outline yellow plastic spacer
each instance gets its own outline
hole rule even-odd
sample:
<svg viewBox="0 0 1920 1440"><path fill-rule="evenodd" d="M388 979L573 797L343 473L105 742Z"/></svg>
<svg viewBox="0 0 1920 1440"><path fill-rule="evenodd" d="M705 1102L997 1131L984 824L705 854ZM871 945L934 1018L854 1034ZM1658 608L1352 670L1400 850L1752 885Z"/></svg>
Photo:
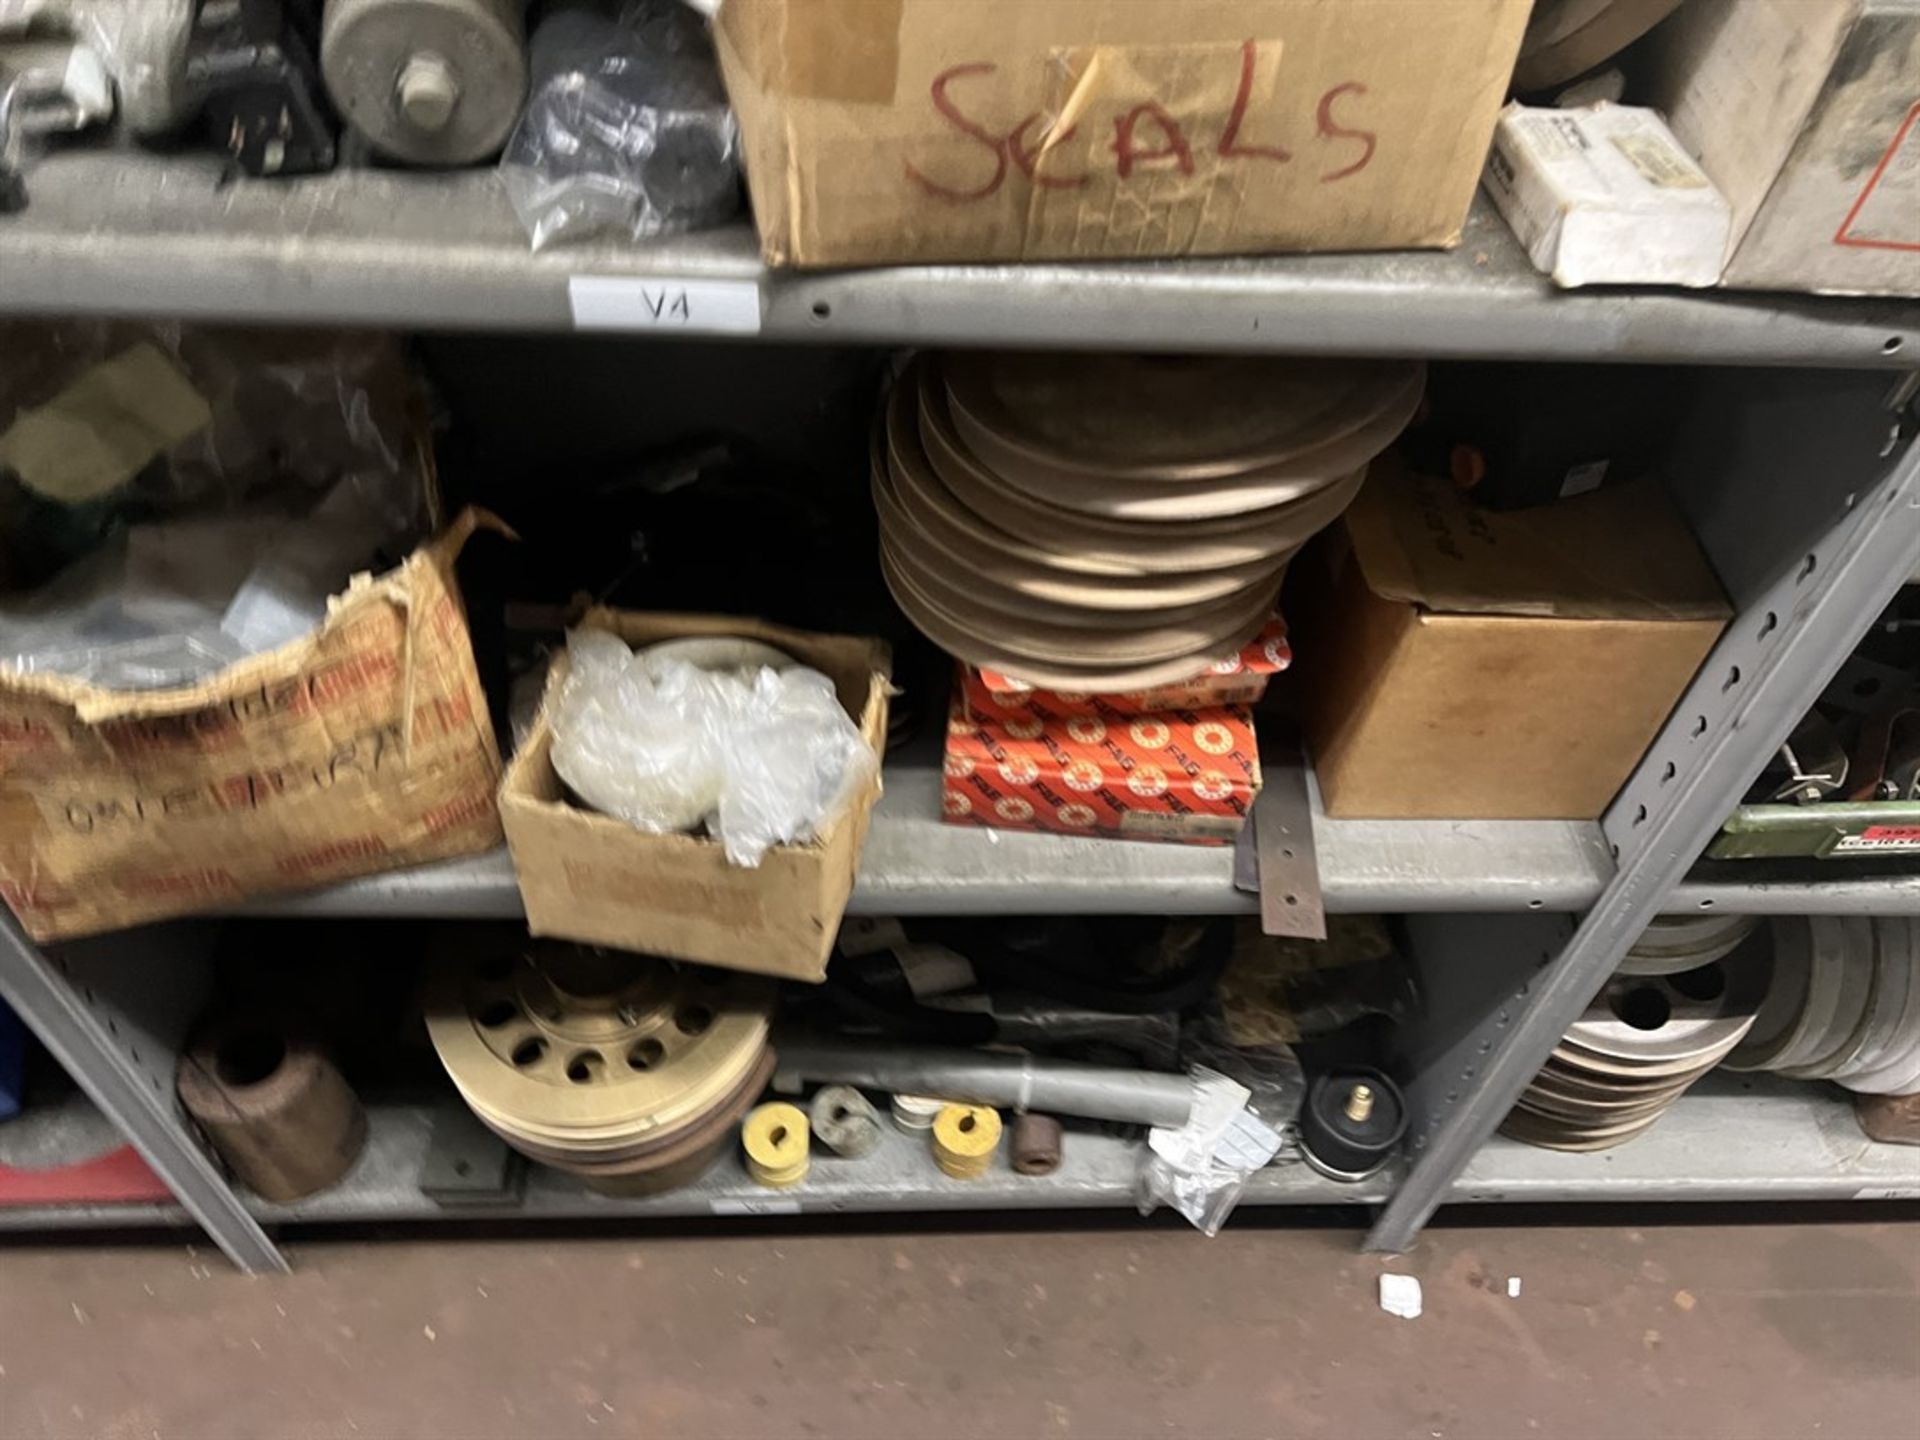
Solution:
<svg viewBox="0 0 1920 1440"><path fill-rule="evenodd" d="M807 1115L798 1106L777 1102L761 1105L750 1112L742 1126L742 1142L749 1174L758 1184L771 1188L788 1188L799 1184L807 1175L810 1158L810 1129Z"/></svg>
<svg viewBox="0 0 1920 1440"><path fill-rule="evenodd" d="M984 1175L990 1166L1002 1135L1002 1122L998 1112L989 1107L951 1103L940 1111L933 1124L932 1141L936 1163L943 1172L955 1179L973 1179Z"/></svg>

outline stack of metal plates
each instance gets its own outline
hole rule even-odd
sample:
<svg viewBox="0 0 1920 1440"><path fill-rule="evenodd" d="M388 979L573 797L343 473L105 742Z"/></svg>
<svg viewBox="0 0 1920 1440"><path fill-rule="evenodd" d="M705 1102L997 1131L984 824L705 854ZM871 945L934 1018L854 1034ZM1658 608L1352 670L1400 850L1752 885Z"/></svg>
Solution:
<svg viewBox="0 0 1920 1440"><path fill-rule="evenodd" d="M556 942L535 942L533 946L444 958L429 983L425 1006L431 1040L458 1091L480 1120L507 1142L535 1160L578 1174L598 1189L621 1194L645 1193L695 1178L730 1141L739 1120L766 1086L774 1064L769 1039L775 987L766 979Z"/></svg>
<svg viewBox="0 0 1920 1440"><path fill-rule="evenodd" d="M1517 1139L1549 1149L1591 1152L1623 1143L1652 1126L1673 1102L1736 1047L1751 1029L1766 981L1764 958L1744 954L1675 975L1617 975L1565 1037L1504 1122L1502 1131Z"/></svg>
<svg viewBox="0 0 1920 1440"><path fill-rule="evenodd" d="M1759 925L1757 917L1736 915L1689 914L1657 917L1636 941L1618 968L1619 975L1676 975L1721 960L1738 948Z"/></svg>
<svg viewBox="0 0 1920 1440"><path fill-rule="evenodd" d="M1769 987L1747 1040L1727 1060L1728 1069L1773 1071L1796 1078L1832 1080L1859 1093L1903 1095L1920 1093L1920 919L1909 917L1817 917L1778 918L1772 924L1774 959Z"/></svg>
<svg viewBox="0 0 1920 1440"><path fill-rule="evenodd" d="M883 571L895 599L914 624L949 653L1039 686L1098 694L1186 680L1246 642L1270 616L1287 563L1310 536L1336 519L1357 492L1369 464L1404 428L1421 402L1425 371L1419 364L1176 357L973 354L921 358L897 382L875 436L872 483L881 526Z"/></svg>

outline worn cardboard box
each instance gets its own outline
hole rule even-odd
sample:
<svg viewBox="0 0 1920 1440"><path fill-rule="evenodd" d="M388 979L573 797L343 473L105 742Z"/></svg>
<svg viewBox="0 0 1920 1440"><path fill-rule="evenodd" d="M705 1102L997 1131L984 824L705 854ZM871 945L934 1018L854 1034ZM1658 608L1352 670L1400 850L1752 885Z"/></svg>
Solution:
<svg viewBox="0 0 1920 1440"><path fill-rule="evenodd" d="M1292 663L1285 621L1276 616L1237 652L1190 680L1141 690L1097 695L1038 689L995 670L967 665L960 666L960 696L965 712L974 719L995 720L1036 710L1046 715L1095 714L1150 714L1171 710L1201 710L1227 705L1252 706L1264 696L1271 678Z"/></svg>
<svg viewBox="0 0 1920 1440"><path fill-rule="evenodd" d="M115 693L59 676L0 671L0 891L30 934L43 941L87 934L490 848L502 837L494 797L501 766L452 565L477 520L472 513L388 574L356 577L316 633L228 668L200 685L161 691Z"/></svg>
<svg viewBox="0 0 1920 1440"><path fill-rule="evenodd" d="M1920 295L1920 4L1913 0L1689 0L1654 36L1648 101L1668 114L1671 128L1733 205L1733 238L1723 283L1732 287L1845 294Z"/></svg>
<svg viewBox="0 0 1920 1440"><path fill-rule="evenodd" d="M1244 824L1262 782L1251 712L1242 705L1135 715L1098 708L1056 714L1041 707L993 719L975 718L956 694L950 713L944 764L943 806L948 823L1208 845L1230 844Z"/></svg>
<svg viewBox="0 0 1920 1440"><path fill-rule="evenodd" d="M1334 0L816 0L727 0L715 25L721 61L739 123L762 248L770 264L809 266L922 261L1154 256L1449 246L1459 238L1531 0L1430 0L1381 6Z"/></svg>
<svg viewBox="0 0 1920 1440"><path fill-rule="evenodd" d="M509 766L501 788L500 809L531 932L815 983L823 978L881 786L879 774L807 845L772 846L755 869L733 866L718 842L698 835L650 834L570 802L551 763L552 737L546 706ZM593 610L582 617L581 627L609 630L634 646L688 636L734 636L764 641L832 678L840 701L879 756L884 749L888 718L890 655L878 640L801 632L741 618ZM550 671L547 695L552 698L568 672L564 653Z"/></svg>
<svg viewBox="0 0 1920 1440"><path fill-rule="evenodd" d="M1381 462L1346 517L1296 562L1287 604L1297 638L1296 672L1308 739L1327 812L1336 817L1586 819L1599 815L1634 768L1732 613L1717 579L1656 478L1612 486L1548 506L1499 513L1476 509L1449 483Z"/></svg>

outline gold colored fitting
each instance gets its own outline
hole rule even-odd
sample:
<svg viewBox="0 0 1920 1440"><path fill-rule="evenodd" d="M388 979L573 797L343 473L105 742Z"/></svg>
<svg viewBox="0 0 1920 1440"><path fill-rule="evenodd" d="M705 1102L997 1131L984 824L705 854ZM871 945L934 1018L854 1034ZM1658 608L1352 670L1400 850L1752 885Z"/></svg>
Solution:
<svg viewBox="0 0 1920 1440"><path fill-rule="evenodd" d="M952 1179L977 1179L988 1171L1001 1138L1002 1122L998 1112L989 1107L950 1103L935 1118L932 1133L933 1150L938 1167Z"/></svg>
<svg viewBox="0 0 1920 1440"><path fill-rule="evenodd" d="M810 1128L807 1115L796 1106L782 1102L759 1105L747 1117L742 1126L742 1141L749 1175L760 1185L771 1188L789 1188L802 1182L808 1172L810 1157Z"/></svg>
<svg viewBox="0 0 1920 1440"><path fill-rule="evenodd" d="M1350 1091L1345 1107L1345 1114L1348 1119L1356 1124L1365 1122L1370 1116L1373 1110L1375 1097L1371 1087L1365 1084L1358 1084Z"/></svg>

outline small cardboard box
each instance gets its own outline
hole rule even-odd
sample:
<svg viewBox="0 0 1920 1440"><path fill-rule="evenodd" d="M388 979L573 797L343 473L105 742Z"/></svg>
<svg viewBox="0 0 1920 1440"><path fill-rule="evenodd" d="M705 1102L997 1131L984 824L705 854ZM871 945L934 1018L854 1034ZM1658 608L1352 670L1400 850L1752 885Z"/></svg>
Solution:
<svg viewBox="0 0 1920 1440"><path fill-rule="evenodd" d="M1498 124L1483 183L1538 269L1566 288L1595 284L1671 284L1700 288L1718 284L1729 235L1730 213L1726 201L1652 110L1603 103L1579 109L1538 109L1509 104Z"/></svg>
<svg viewBox="0 0 1920 1440"><path fill-rule="evenodd" d="M960 694L966 713L974 719L995 720L1037 708L1048 715L1089 714L1150 714L1171 710L1200 710L1226 705L1252 706L1263 697L1272 676L1286 669L1292 660L1285 622L1277 616L1237 652L1191 680L1144 690L1097 695L1036 689L997 671L965 665L960 666Z"/></svg>
<svg viewBox="0 0 1920 1440"><path fill-rule="evenodd" d="M1904 0L1690 0L1653 37L1648 101L1667 113L1673 131L1730 201L1733 212L1732 247L1722 282L1730 287L1920 297L1920 5Z"/></svg>
<svg viewBox="0 0 1920 1440"><path fill-rule="evenodd" d="M356 577L316 633L230 667L197 686L150 692L111 692L58 675L0 672L0 891L32 937L43 941L84 935L491 848L502 836L494 798L501 764L453 570L454 559L479 519L471 512L387 575Z"/></svg>
<svg viewBox="0 0 1920 1440"><path fill-rule="evenodd" d="M722 66L739 123L763 252L772 265L819 266L923 261L1158 256L1450 246L1457 242L1530 8L1530 0L1434 0L1388 5L1306 0L727 0L715 25Z"/></svg>
<svg viewBox="0 0 1920 1440"><path fill-rule="evenodd" d="M1133 715L1099 709L1056 715L1038 708L994 719L975 719L957 694L951 708L944 766L944 813L948 823L1208 845L1230 844L1243 825L1262 783L1250 710L1242 706Z"/></svg>
<svg viewBox="0 0 1920 1440"><path fill-rule="evenodd" d="M686 834L651 834L569 802L551 762L552 734L545 705L531 733L513 758L501 787L500 810L532 933L813 982L822 981L882 784L878 772L843 813L828 820L811 843L771 847L758 868L735 867L715 840ZM770 644L831 678L841 703L879 757L883 753L888 721L890 656L879 640L793 631L744 618L636 613L594 608L580 622L581 628L608 630L634 646L689 636L745 637ZM550 701L568 672L564 653L555 660L546 691Z"/></svg>
<svg viewBox="0 0 1920 1440"><path fill-rule="evenodd" d="M1296 563L1288 604L1299 644L1296 666L1307 734L1328 815L1358 818L1591 819L1600 814L1636 765L1732 613L1716 578L1658 480L1651 477L1521 512L1476 510L1451 484L1380 462L1353 508Z"/></svg>

